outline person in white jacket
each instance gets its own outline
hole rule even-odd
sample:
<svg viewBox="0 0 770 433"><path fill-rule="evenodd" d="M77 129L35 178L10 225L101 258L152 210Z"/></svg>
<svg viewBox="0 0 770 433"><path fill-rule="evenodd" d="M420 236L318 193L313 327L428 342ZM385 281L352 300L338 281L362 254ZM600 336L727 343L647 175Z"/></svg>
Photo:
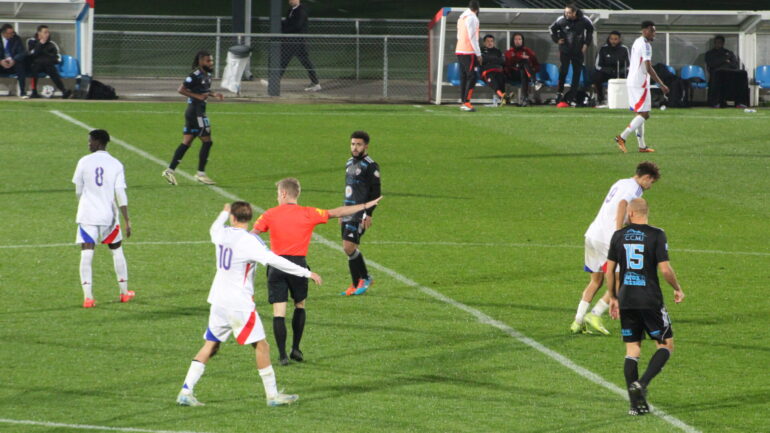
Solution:
<svg viewBox="0 0 770 433"><path fill-rule="evenodd" d="M460 109L464 111L476 111L471 103L472 96L476 81L476 68L480 65L482 60L479 42L479 20L477 16L480 8L478 0L471 0L468 8L459 18L457 22L457 43L455 53L457 56L460 67L460 94L461 104Z"/></svg>

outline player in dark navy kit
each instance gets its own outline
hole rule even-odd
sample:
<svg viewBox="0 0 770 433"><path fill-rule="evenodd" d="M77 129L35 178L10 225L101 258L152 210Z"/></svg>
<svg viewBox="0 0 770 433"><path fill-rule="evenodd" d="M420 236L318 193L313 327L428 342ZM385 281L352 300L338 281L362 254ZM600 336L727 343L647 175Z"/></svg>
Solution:
<svg viewBox="0 0 770 433"><path fill-rule="evenodd" d="M681 303L685 296L669 263L667 239L664 230L648 225L648 207L645 199L635 198L628 205L629 226L615 232L612 238L608 255L606 278L610 293L610 313L613 319L620 318L623 340L626 344L626 355L624 363L624 373L628 389L630 404L629 415L642 415L649 412L646 397L648 384L663 368L674 349L673 330L664 304L658 277L658 269L674 290L674 302ZM653 355L644 374L638 378L638 361L641 354L641 343L645 333L656 342L657 350ZM615 266L619 264L620 288L616 294L615 275Z"/></svg>
<svg viewBox="0 0 770 433"><path fill-rule="evenodd" d="M350 148L352 157L346 162L346 180L344 205L348 206L365 203L381 196L381 187L379 166L368 154L369 135L363 131L356 131L351 134ZM340 294L347 296L364 294L374 282L369 274L362 254L358 249L361 237L372 224L372 216L377 206L373 206L364 211L340 219L343 249L348 256L348 261L352 282L351 286Z"/></svg>
<svg viewBox="0 0 770 433"><path fill-rule="evenodd" d="M188 106L185 112L185 124L182 143L178 146L168 167L161 175L172 185L178 185L175 176L175 169L180 163L195 137L200 138L202 144L200 148L198 170L194 179L209 186L216 183L205 174L205 169L213 142L211 138L211 129L209 121L206 115L206 101L211 95L221 101L225 97L220 93L211 92L211 73L213 65L213 59L208 51L200 51L196 54L193 64L193 70L178 89L179 93L187 97Z"/></svg>

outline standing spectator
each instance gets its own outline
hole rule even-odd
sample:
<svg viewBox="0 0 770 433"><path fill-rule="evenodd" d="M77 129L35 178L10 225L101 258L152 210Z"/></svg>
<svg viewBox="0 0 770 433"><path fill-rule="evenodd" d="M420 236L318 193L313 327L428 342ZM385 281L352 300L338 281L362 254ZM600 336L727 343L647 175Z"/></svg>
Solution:
<svg viewBox="0 0 770 433"><path fill-rule="evenodd" d="M734 100L737 108L745 108L749 103L748 73L744 70L740 70L740 65L737 58L733 52L724 48L725 38L718 34L714 39L714 48L706 52L705 59L709 73L708 102L709 106L716 108L724 107L727 100Z"/></svg>
<svg viewBox="0 0 770 433"><path fill-rule="evenodd" d="M483 41L484 46L481 50L482 54L482 78L495 93L493 104L496 105L500 103L504 103L506 79L504 72L504 59L503 54L495 45L495 39L493 35L489 34L484 36Z"/></svg>
<svg viewBox="0 0 770 433"><path fill-rule="evenodd" d="M599 105L604 99L603 84L609 80L615 78L625 78L627 74L627 70L629 61L629 51L627 47L622 44L622 37L620 32L616 31L612 31L606 41L597 54L593 79L593 84L596 94L596 101Z"/></svg>
<svg viewBox="0 0 770 433"><path fill-rule="evenodd" d="M479 21L477 16L480 8L478 0L471 0L468 8L459 18L457 22L457 41L455 53L457 55L460 66L460 96L461 104L460 109L463 111L476 111L471 103L472 96L476 81L476 75L475 70L478 64L482 62L481 51L479 45Z"/></svg>
<svg viewBox="0 0 770 433"><path fill-rule="evenodd" d="M316 72L308 54L305 38L285 38L282 43L280 70L280 77L282 77L287 66L295 55L307 71L311 84L303 90L310 92L316 92L321 90L321 88ZM299 0L288 0L290 8L286 19L282 21L282 33L287 34L303 34L308 32L308 15L306 10Z"/></svg>
<svg viewBox="0 0 770 433"><path fill-rule="evenodd" d="M65 88L60 75L55 66L61 62L60 51L57 44L51 40L48 26L44 25L37 26L37 31L34 38L30 38L27 43L27 47L29 52L27 59L30 69L32 77L32 88L31 98L41 98L37 91L38 83L38 78L40 74L47 74L62 93L62 99L68 99L71 95L71 91Z"/></svg>
<svg viewBox="0 0 770 433"><path fill-rule="evenodd" d="M20 97L26 97L25 87L26 79L26 75L25 62L26 52L22 42L11 24L5 23L0 28L0 34L2 37L2 44L0 47L0 73L5 74L16 74L19 83Z"/></svg>
<svg viewBox="0 0 770 433"><path fill-rule="evenodd" d="M519 33L514 33L511 42L511 48L505 52L505 71L512 80L521 82L522 91L521 106L525 106L529 105L529 101L528 97L530 81L535 80L536 74L540 68L538 60L533 50L525 46L523 34ZM539 84L535 83L536 91L539 90Z"/></svg>
<svg viewBox="0 0 770 433"><path fill-rule="evenodd" d="M563 16L558 18L550 27L551 40L559 45L560 60L561 64L558 83L558 94L557 99L558 107L566 107L570 106L563 96L565 81L570 65L572 65L573 71L570 93L574 94L579 88L585 53L592 40L594 28L592 23L575 4L570 3L565 8Z"/></svg>

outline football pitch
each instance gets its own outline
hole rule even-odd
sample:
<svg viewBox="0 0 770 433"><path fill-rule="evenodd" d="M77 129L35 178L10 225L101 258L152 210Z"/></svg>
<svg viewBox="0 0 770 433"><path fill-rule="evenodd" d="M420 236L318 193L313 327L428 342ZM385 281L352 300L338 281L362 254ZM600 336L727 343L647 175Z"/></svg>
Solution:
<svg viewBox="0 0 770 433"><path fill-rule="evenodd" d="M768 326L770 274L770 112L701 109L654 111L646 126L647 141L656 154L618 153L612 139L631 119L629 111L540 108L482 108L476 113L460 113L455 106L386 105L208 104L214 143L207 172L219 185L208 188L182 175L174 188L159 175L181 139L184 103L21 102L2 103L3 136L0 198L0 432L67 432L71 431L180 432L767 432L770 428L770 333ZM301 204L329 208L341 206L350 133L360 128L371 133L369 153L381 166L383 199L360 246L376 283L365 295L347 298L338 295L350 282L337 222L318 227L307 260L324 279L323 287L311 286L302 348L307 361L278 367L263 267L255 275L255 299L270 342L279 388L301 395L298 404L282 408L267 408L252 350L230 340L210 363L194 391L205 407L179 407L174 402L191 360L201 344L208 317L207 295L216 268L208 230L224 203L241 197L263 210L276 205L275 181L292 175L302 182ZM623 374L624 349L618 323L607 321L613 336L571 335L568 329L588 276L583 270L583 235L614 180L632 176L636 164L647 159L658 162L663 177L644 195L650 205L650 224L666 229L672 265L688 298L675 306L670 287L661 281L675 333L676 350L661 374L651 384L648 399L658 412L641 417L628 417ZM95 309L84 310L78 277L79 249L74 243L77 202L71 180L78 159L87 153L88 127L107 129L114 138L106 149L125 164L133 235L124 242L130 288L138 294L130 304L119 304L111 256L106 246L97 247L94 262ZM179 168L194 174L199 144L197 140ZM640 365L643 372L654 346L646 340Z"/></svg>

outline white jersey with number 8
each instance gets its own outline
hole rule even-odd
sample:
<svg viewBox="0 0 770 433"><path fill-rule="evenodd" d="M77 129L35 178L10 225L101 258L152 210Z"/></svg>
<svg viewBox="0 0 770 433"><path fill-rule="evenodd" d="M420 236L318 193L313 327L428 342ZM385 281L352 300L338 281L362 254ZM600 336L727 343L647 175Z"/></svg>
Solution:
<svg viewBox="0 0 770 433"><path fill-rule="evenodd" d="M126 189L124 168L121 162L104 150L99 150L83 157L78 162L72 181L76 186L77 190L81 192L76 220L79 225L111 226L116 222L117 210L115 203L116 195L116 189Z"/></svg>

